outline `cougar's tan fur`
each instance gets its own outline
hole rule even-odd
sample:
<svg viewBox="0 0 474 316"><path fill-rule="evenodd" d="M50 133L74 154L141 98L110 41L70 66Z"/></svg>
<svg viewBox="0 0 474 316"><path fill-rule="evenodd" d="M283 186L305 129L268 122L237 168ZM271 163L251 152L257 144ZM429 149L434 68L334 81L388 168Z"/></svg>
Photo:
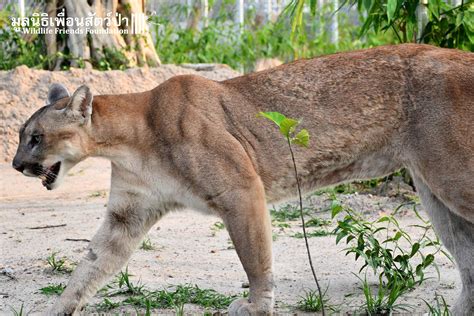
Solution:
<svg viewBox="0 0 474 316"><path fill-rule="evenodd" d="M294 176L287 146L274 125L255 116L261 111L278 111L289 117L300 119L312 137L309 149L294 149L304 191L347 181L383 176L403 166L408 168L437 231L457 262L463 282L462 294L452 310L459 315L472 315L474 311L474 54L422 45L398 45L337 54L299 61L222 82L216 82L196 76L176 76L150 91L134 94L92 96L87 86L79 88L71 98L62 87L55 86L50 93L50 105L37 112L22 128L21 141L15 161L16 168L28 175L36 175L32 166L39 165L45 170L58 161L62 163L56 181L48 186L53 189L72 165L89 156L104 156L112 161L112 180L106 220L90 244L90 251L74 272L66 289L50 312L56 314L77 312L102 285L124 265L149 228L169 210L187 207L217 214L223 218L250 282L250 298L236 301L230 307L230 314L270 314L274 303L270 219L265 203L290 198L296 192ZM43 135L32 143L32 135Z"/></svg>

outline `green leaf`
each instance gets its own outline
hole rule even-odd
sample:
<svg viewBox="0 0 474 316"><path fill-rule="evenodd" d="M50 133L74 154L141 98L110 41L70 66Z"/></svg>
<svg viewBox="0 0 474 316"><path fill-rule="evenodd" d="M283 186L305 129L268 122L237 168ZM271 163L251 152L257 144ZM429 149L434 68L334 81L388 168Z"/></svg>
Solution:
<svg viewBox="0 0 474 316"><path fill-rule="evenodd" d="M420 247L420 244L418 243L414 243L412 247L411 254L410 252L410 257L412 257L416 254Z"/></svg>
<svg viewBox="0 0 474 316"><path fill-rule="evenodd" d="M394 241L398 240L402 237L402 233L399 231L398 231L393 238Z"/></svg>
<svg viewBox="0 0 474 316"><path fill-rule="evenodd" d="M342 231L338 233L336 239L336 244L338 244L340 240L346 236L347 234L343 231Z"/></svg>
<svg viewBox="0 0 474 316"><path fill-rule="evenodd" d="M392 21L395 14L397 8L398 2L397 0L388 0L387 5L387 11L388 23L390 23Z"/></svg>
<svg viewBox="0 0 474 316"><path fill-rule="evenodd" d="M331 206L331 218L333 218L343 210L342 206L336 201L332 201Z"/></svg>
<svg viewBox="0 0 474 316"><path fill-rule="evenodd" d="M292 141L292 142L296 144L304 147L308 147L309 143L309 134L307 130L306 129L302 129L295 137Z"/></svg>
<svg viewBox="0 0 474 316"><path fill-rule="evenodd" d="M423 261L423 265L425 268L431 264L434 260L434 256L432 254L428 254L424 260Z"/></svg>
<svg viewBox="0 0 474 316"><path fill-rule="evenodd" d="M373 1L371 0L363 0L363 4L364 8L368 14L369 11L370 13L370 9L371 9L373 5Z"/></svg>
<svg viewBox="0 0 474 316"><path fill-rule="evenodd" d="M310 11L313 16L316 14L316 9L317 1L315 0L310 0Z"/></svg>
<svg viewBox="0 0 474 316"><path fill-rule="evenodd" d="M429 0L428 3L428 8L432 15L436 17L436 19L439 19L439 4L438 0ZM421 3L418 5L422 5Z"/></svg>
<svg viewBox="0 0 474 316"><path fill-rule="evenodd" d="M466 28L472 32L474 32L474 8L473 6L473 10L464 12L465 18L463 19L463 23Z"/></svg>
<svg viewBox="0 0 474 316"><path fill-rule="evenodd" d="M470 31L472 30L466 28L466 34L468 38L471 43L474 43L474 31ZM464 25L466 25L465 23Z"/></svg>
<svg viewBox="0 0 474 316"><path fill-rule="evenodd" d="M280 127L281 122L286 119L285 115L282 114L278 112L260 112L258 115L258 116L266 118L273 122L279 127Z"/></svg>
<svg viewBox="0 0 474 316"><path fill-rule="evenodd" d="M381 217L378 221L377 219L377 223L386 222L386 221L390 221L390 219L386 216Z"/></svg>
<svg viewBox="0 0 474 316"><path fill-rule="evenodd" d="M463 21L463 14L461 11L456 17L456 21L455 23L457 29L462 23Z"/></svg>
<svg viewBox="0 0 474 316"><path fill-rule="evenodd" d="M290 136L294 131L297 125L298 125L298 121L288 118L284 118L280 123L280 133L286 137L290 137Z"/></svg>
<svg viewBox="0 0 474 316"><path fill-rule="evenodd" d="M423 265L422 263L418 265L417 264L415 271L416 274L420 276L421 275L423 274Z"/></svg>
<svg viewBox="0 0 474 316"><path fill-rule="evenodd" d="M292 41L293 41L297 32L297 28L301 28L302 26L302 22L303 18L304 4L305 0L296 0L296 6L292 15L291 34Z"/></svg>

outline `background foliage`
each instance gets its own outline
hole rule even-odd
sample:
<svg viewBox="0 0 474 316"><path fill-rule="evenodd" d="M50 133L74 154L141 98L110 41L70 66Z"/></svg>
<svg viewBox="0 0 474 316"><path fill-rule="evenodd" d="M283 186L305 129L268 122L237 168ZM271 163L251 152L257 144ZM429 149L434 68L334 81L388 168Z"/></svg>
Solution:
<svg viewBox="0 0 474 316"><path fill-rule="evenodd" d="M391 32L395 35L392 43L426 43L449 48L455 48L474 51L474 0L463 0L459 6L448 1L438 0L415 0L344 0L339 9L355 6L360 14L361 25L359 33L360 37L367 36L371 30L376 34ZM293 0L288 9L293 19L293 31L297 32L302 29L302 25L307 23L304 12L304 5L309 6L312 18L317 15L316 6L317 0Z"/></svg>
<svg viewBox="0 0 474 316"><path fill-rule="evenodd" d="M234 22L227 7L223 5L207 24L199 28L191 28L183 23L176 22L189 16L190 8L179 4L162 7L160 12L153 16L150 24L158 54L164 63L222 63L243 71L252 71L255 63L259 58L278 58L285 62L300 58L306 58L335 52L376 46L384 44L407 42L423 42L443 47L458 48L474 52L474 2L470 0L456 7L442 0L428 0L426 7L427 23L423 33L418 35L418 9L424 6L419 0L344 0L338 10L339 34L338 44L331 41L330 21L334 13L334 7L328 4L317 9L316 0L294 0L275 22L259 23L255 10L248 10L244 13L246 18L243 28ZM6 6L0 12L0 69L10 69L22 64L32 67L46 69L50 60L59 56L47 56L43 35L24 35L11 30L9 17L16 14L13 6ZM123 69L127 66L120 52L108 52L102 60L93 64L94 68L101 70L114 69ZM60 57L64 58L63 68L68 68L71 59L66 50Z"/></svg>
<svg viewBox="0 0 474 316"><path fill-rule="evenodd" d="M225 13L209 21L209 25L198 31L193 31L172 23L170 19L176 16L181 9L180 5L172 8L169 13L162 16L158 19L156 46L163 63L222 63L227 64L236 69L251 71L256 60L260 58L279 58L283 61L292 61L295 57L306 58L336 52L367 47L371 47L394 42L392 33L380 34L368 31L364 38L359 37L360 27L354 24L354 17L344 13L339 15L340 33L340 42L336 45L331 42L328 27L328 19L332 12L330 6L324 6L322 11L313 17L306 20L305 25L298 33L292 37L291 18L287 13L280 16L276 22L260 25L256 25L254 15L250 11L246 16L245 28L239 33L239 26L229 20Z"/></svg>

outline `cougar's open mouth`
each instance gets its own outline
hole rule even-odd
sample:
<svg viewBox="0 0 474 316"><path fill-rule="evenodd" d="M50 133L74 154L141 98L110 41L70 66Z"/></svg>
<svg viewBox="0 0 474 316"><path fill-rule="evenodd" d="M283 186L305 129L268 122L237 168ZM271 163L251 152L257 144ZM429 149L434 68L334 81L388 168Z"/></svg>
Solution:
<svg viewBox="0 0 474 316"><path fill-rule="evenodd" d="M52 185L56 180L60 170L61 166L61 162L60 161L47 168L43 168L41 173L38 177L42 180L42 185L46 187L48 190L52 190Z"/></svg>

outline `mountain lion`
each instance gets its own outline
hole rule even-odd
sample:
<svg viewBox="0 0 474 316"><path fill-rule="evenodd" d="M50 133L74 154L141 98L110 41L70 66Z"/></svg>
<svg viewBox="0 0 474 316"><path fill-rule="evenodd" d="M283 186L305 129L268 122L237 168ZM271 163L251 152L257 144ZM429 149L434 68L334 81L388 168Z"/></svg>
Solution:
<svg viewBox="0 0 474 316"><path fill-rule="evenodd" d="M45 106L32 115L20 129L20 143L12 166L27 176L39 177L48 190L58 187L70 168L91 155L110 159L112 166L111 191L105 221L90 243L88 252L75 270L65 290L51 310L50 314L70 314L79 311L106 281L120 270L149 229L170 210L189 208L217 214L223 219L248 277L250 286L249 297L234 301L229 308L230 315L271 314L274 304L274 292L271 223L266 203L289 198L297 191L287 146L271 123L256 117L260 111L275 111L300 120L313 137L310 149L294 148L302 185L305 192L346 181L383 176L403 166L409 169L419 194L437 232L455 259L462 278L462 291L452 311L458 315L474 315L474 53L408 44L342 53L289 63L278 67L220 82L190 75L173 77L152 90L141 93L93 96L87 86L81 86L71 96L63 86L55 84L50 87Z"/></svg>

